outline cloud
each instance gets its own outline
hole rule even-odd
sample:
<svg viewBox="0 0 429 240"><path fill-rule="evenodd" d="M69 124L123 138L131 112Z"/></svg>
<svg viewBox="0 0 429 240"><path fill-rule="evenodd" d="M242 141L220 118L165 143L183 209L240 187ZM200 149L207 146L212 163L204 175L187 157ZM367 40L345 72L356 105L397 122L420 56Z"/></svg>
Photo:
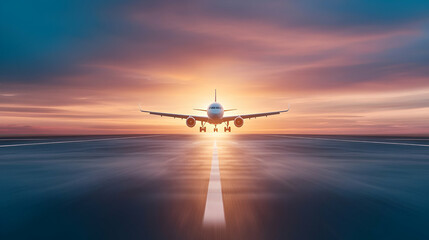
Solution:
<svg viewBox="0 0 429 240"><path fill-rule="evenodd" d="M202 89L222 88L246 107L249 101L255 106L275 103L282 107L292 98L306 99L298 112L305 115L311 110L327 121L327 126L344 126L322 116L323 112L362 116L355 112L347 112L348 108L365 109L369 112L415 110L426 107L427 98L420 96L415 98L412 91L429 88L429 55L428 44L429 5L427 1L392 2L388 1L318 1L314 0L294 1L133 1L74 1L69 3L47 0L42 2L20 1L2 1L0 8L0 29L2 36L0 42L0 111L12 120L14 115L24 121L23 126L35 119L53 119L77 128L77 123L66 123L80 117L86 120L82 129L88 129L90 120L97 120L100 125L112 119L103 116L101 109L120 121L135 115L116 111L129 110L142 100L147 107L157 108L172 102L179 104L173 110L185 111L198 98L206 97ZM373 101L344 102L348 95L364 96L387 93L399 93L410 98L387 98L392 102ZM312 109L308 101L333 95L337 98L320 103L319 109ZM268 100L256 102L251 101L256 95ZM374 120L374 126L387 127Z"/></svg>

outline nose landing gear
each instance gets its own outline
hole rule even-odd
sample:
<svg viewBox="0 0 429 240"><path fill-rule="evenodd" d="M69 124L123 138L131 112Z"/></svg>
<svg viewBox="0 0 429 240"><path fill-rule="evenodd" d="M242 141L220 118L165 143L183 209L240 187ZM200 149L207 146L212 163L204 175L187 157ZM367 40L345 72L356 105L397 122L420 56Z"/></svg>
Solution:
<svg viewBox="0 0 429 240"><path fill-rule="evenodd" d="M213 128L214 132L218 132L218 129L216 124L214 130Z"/></svg>

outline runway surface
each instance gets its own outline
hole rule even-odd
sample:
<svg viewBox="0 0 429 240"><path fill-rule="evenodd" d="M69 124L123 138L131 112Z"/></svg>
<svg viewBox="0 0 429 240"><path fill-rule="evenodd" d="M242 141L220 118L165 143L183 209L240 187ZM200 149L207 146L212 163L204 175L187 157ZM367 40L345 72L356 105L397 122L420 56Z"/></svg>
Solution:
<svg viewBox="0 0 429 240"><path fill-rule="evenodd" d="M429 138L340 136L256 135L201 134L193 135L92 136L19 138L0 138L0 239L429 239Z"/></svg>

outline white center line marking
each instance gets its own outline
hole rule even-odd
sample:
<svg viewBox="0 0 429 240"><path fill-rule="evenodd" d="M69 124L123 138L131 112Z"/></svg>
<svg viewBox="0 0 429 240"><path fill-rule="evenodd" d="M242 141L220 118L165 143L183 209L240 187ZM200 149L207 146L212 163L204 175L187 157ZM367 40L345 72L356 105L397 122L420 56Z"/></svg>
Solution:
<svg viewBox="0 0 429 240"><path fill-rule="evenodd" d="M355 140L341 139L327 138L311 137L307 137L289 136L276 136L279 137L289 138L308 139L322 140L335 141L349 142L368 143L381 144L394 145L413 146L425 147L429 147L429 145L425 144L404 143L390 142L371 141L361 140Z"/></svg>
<svg viewBox="0 0 429 240"><path fill-rule="evenodd" d="M100 141L119 140L124 139L141 138L145 138L159 136L157 135L153 135L149 136L142 136L126 137L108 138L100 139L96 139L76 140L61 141L49 142L42 142L34 143L16 144L4 145L0 145L0 148L13 147L25 146L40 145L58 144L71 143L89 142Z"/></svg>
<svg viewBox="0 0 429 240"><path fill-rule="evenodd" d="M208 225L225 226L225 220L223 202L222 196L221 181L219 166L218 153L216 141L214 143L212 161L211 168L211 172L209 182L205 211L204 213L203 224Z"/></svg>

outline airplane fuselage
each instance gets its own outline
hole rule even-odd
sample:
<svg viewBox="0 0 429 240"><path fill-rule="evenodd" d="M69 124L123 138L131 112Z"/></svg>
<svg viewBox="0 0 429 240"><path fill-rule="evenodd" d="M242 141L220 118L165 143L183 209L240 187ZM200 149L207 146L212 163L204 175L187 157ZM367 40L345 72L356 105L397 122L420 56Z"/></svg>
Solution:
<svg viewBox="0 0 429 240"><path fill-rule="evenodd" d="M208 122L212 124L218 124L222 123L222 119L224 114L224 110L223 106L219 103L217 102L213 102L215 103L210 104L208 108L207 107Z"/></svg>

